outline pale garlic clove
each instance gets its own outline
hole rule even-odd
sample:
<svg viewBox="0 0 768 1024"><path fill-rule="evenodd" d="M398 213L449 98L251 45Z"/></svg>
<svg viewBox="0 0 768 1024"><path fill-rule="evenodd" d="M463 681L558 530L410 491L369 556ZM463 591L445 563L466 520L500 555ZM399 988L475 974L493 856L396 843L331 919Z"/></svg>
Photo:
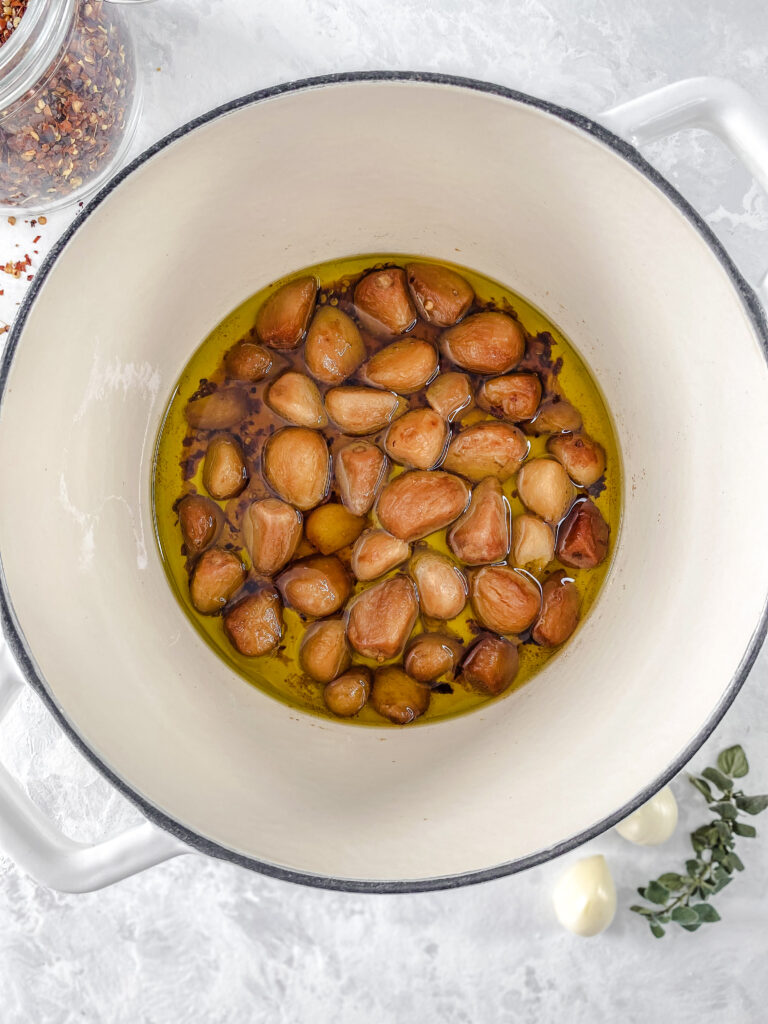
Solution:
<svg viewBox="0 0 768 1024"><path fill-rule="evenodd" d="M441 471L410 471L402 474L387 484L381 492L377 506L377 513L382 526L395 536L407 542L415 541L447 526L461 515L468 505L469 489L465 482L458 477Z"/></svg>
<svg viewBox="0 0 768 1024"><path fill-rule="evenodd" d="M506 558L510 547L510 507L497 479L489 476L474 488L468 509L449 531L447 538L450 549L459 560L471 566L501 561Z"/></svg>
<svg viewBox="0 0 768 1024"><path fill-rule="evenodd" d="M598 481L605 471L606 463L605 451L601 445L586 435L565 433L552 436L547 443L547 450L561 462L573 482L582 487L590 487Z"/></svg>
<svg viewBox="0 0 768 1024"><path fill-rule="evenodd" d="M346 385L330 389L326 394L325 403L327 412L333 423L348 435L365 435L372 434L386 427L406 406L404 400L394 393L373 388Z"/></svg>
<svg viewBox="0 0 768 1024"><path fill-rule="evenodd" d="M489 565L473 571L469 576L470 599L476 616L481 625L500 634L517 634L525 632L537 618L541 607L541 591L538 583L524 572L506 565Z"/></svg>
<svg viewBox="0 0 768 1024"><path fill-rule="evenodd" d="M398 575L362 591L354 600L349 609L347 632L349 643L361 655L381 662L400 655L413 628L418 614L418 606L414 585L407 576Z"/></svg>
<svg viewBox="0 0 768 1024"><path fill-rule="evenodd" d="M370 699L371 706L380 714L396 724L407 725L428 711L431 691L429 687L411 678L401 669L393 666L378 669L375 673Z"/></svg>
<svg viewBox="0 0 768 1024"><path fill-rule="evenodd" d="M283 568L295 554L302 536L302 514L290 505L276 498L266 498L252 502L245 511L241 524L241 531L244 543L251 559L254 570L260 574L271 575Z"/></svg>
<svg viewBox="0 0 768 1024"><path fill-rule="evenodd" d="M299 660L304 671L317 682L325 684L329 683L347 669L352 661L346 638L346 624L343 618L321 620L311 624L307 629L302 639L299 652Z"/></svg>
<svg viewBox="0 0 768 1024"><path fill-rule="evenodd" d="M310 374L316 379L328 384L338 385L356 372L365 360L366 352L360 332L351 317L337 307L327 305L318 307L308 330L304 350L304 359Z"/></svg>
<svg viewBox="0 0 768 1024"><path fill-rule="evenodd" d="M410 395L422 389L434 377L438 367L438 356L434 348L429 342L416 339L407 339L394 342L382 349L369 359L361 371L361 379L374 387L404 395Z"/></svg>
<svg viewBox="0 0 768 1024"><path fill-rule="evenodd" d="M385 439L385 450L392 460L412 468L426 470L438 465L445 449L448 438L448 429L446 421L431 408L417 408L402 415L391 424Z"/></svg>
<svg viewBox="0 0 768 1024"><path fill-rule="evenodd" d="M411 263L406 265L405 271L412 298L420 316L427 322L440 327L448 327L458 322L470 309L474 300L474 290L466 279L456 272L440 265L427 263Z"/></svg>
<svg viewBox="0 0 768 1024"><path fill-rule="evenodd" d="M374 333L384 336L396 335L406 333L416 322L417 314L410 297L405 272L400 268L389 268L367 273L357 284L354 293L354 303L363 326Z"/></svg>
<svg viewBox="0 0 768 1024"><path fill-rule="evenodd" d="M617 904L615 886L606 862L602 854L584 858L576 862L560 877L553 891L553 902L556 915L561 925L568 930L583 937L591 937L604 931L613 921Z"/></svg>
<svg viewBox="0 0 768 1024"><path fill-rule="evenodd" d="M360 712L367 702L370 694L372 673L368 668L361 666L354 666L347 671L326 685L323 696L326 707L335 715L341 717L350 717Z"/></svg>
<svg viewBox="0 0 768 1024"><path fill-rule="evenodd" d="M459 367L483 375L508 373L525 355L525 336L519 323L505 313L492 311L474 314L443 333L441 341L442 349L446 357Z"/></svg>
<svg viewBox="0 0 768 1024"><path fill-rule="evenodd" d="M555 647L561 645L573 634L579 621L581 598L575 582L559 569L546 578L542 585L542 607L532 632L532 639L542 647Z"/></svg>
<svg viewBox="0 0 768 1024"><path fill-rule="evenodd" d="M419 682L430 684L443 677L454 678L455 670L463 652L463 646L457 638L445 633L429 633L420 633L409 642L404 659L404 669L409 676Z"/></svg>
<svg viewBox="0 0 768 1024"><path fill-rule="evenodd" d="M277 579L276 583L285 603L301 614L314 618L322 618L336 613L344 606L352 590L352 582L342 563L335 556L322 556L318 555L295 561L286 568Z"/></svg>
<svg viewBox="0 0 768 1024"><path fill-rule="evenodd" d="M271 371L273 364L273 357L271 352L262 345L248 341L241 341L228 351L225 358L225 368L229 378L251 383L255 383L264 379Z"/></svg>
<svg viewBox="0 0 768 1024"><path fill-rule="evenodd" d="M668 840L674 833L678 820L678 806L673 793L669 786L665 786L650 799L616 826L616 831L625 839L637 845L647 846L660 844Z"/></svg>
<svg viewBox="0 0 768 1024"><path fill-rule="evenodd" d="M516 645L501 637L489 634L480 637L467 654L462 664L460 681L470 689L496 697L510 687L517 674L519 666L519 655Z"/></svg>
<svg viewBox="0 0 768 1024"><path fill-rule="evenodd" d="M322 435L313 430L303 427L285 427L270 437L263 450L263 472L268 484L283 500L303 511L307 511L320 503L329 491L331 462L327 445Z"/></svg>
<svg viewBox="0 0 768 1024"><path fill-rule="evenodd" d="M192 557L202 552L214 542L223 527L223 515L219 506L208 498L197 494L189 494L180 501L177 507L180 528L187 556Z"/></svg>
<svg viewBox="0 0 768 1024"><path fill-rule="evenodd" d="M194 566L190 580L190 598L195 609L202 614L213 615L221 611L233 595L243 584L246 578L246 568L235 553L221 548L213 547L203 552Z"/></svg>
<svg viewBox="0 0 768 1024"><path fill-rule="evenodd" d="M342 501L346 508L355 515L364 516L369 512L387 475L388 461L379 448L370 441L360 440L346 444L338 452L335 458L335 476L337 488Z"/></svg>
<svg viewBox="0 0 768 1024"><path fill-rule="evenodd" d="M311 276L305 276L288 282L269 296L257 313L255 326L258 337L266 345L273 349L288 350L295 349L300 344L306 330L314 308L317 294L317 280Z"/></svg>
<svg viewBox="0 0 768 1024"><path fill-rule="evenodd" d="M579 431L582 425L582 417L578 410L563 397L556 395L542 403L537 414L531 422L526 425L526 432L537 435L547 433L572 432Z"/></svg>
<svg viewBox="0 0 768 1024"><path fill-rule="evenodd" d="M514 422L526 421L534 417L541 401L542 389L539 377L535 373L521 372L492 378L483 382L478 392L477 401L478 406L498 418Z"/></svg>
<svg viewBox="0 0 768 1024"><path fill-rule="evenodd" d="M246 395L237 387L215 389L212 393L190 400L185 408L185 416L189 425L197 430L227 430L239 424L248 414L248 403Z"/></svg>
<svg viewBox="0 0 768 1024"><path fill-rule="evenodd" d="M517 488L520 499L529 510L549 522L556 524L564 517L574 499L574 488L564 468L558 461L548 458L536 458L528 461L520 469L517 479Z"/></svg>
<svg viewBox="0 0 768 1024"><path fill-rule="evenodd" d="M305 529L307 540L324 555L332 554L354 543L364 529L365 519L350 512L343 504L327 503L314 509L307 518Z"/></svg>
<svg viewBox="0 0 768 1024"><path fill-rule="evenodd" d="M315 383L306 375L296 371L287 371L277 378L268 388L265 396L267 403L273 411L283 418L297 425L317 429L325 427L328 422L326 411L319 391Z"/></svg>
<svg viewBox="0 0 768 1024"><path fill-rule="evenodd" d="M234 497L241 493L247 485L249 477L241 446L235 438L227 434L222 434L214 437L208 444L203 465L202 477L204 486L210 495L217 500L226 500Z"/></svg>
<svg viewBox="0 0 768 1024"><path fill-rule="evenodd" d="M446 470L460 474L476 484L486 477L493 476L503 483L515 474L528 453L528 442L520 430L511 424L493 421L479 423L461 430L450 442L443 465Z"/></svg>
<svg viewBox="0 0 768 1024"><path fill-rule="evenodd" d="M247 596L225 612L223 619L225 633L232 644L241 654L250 657L262 656L274 650L279 644L283 630L282 607L278 593L271 587L263 587L255 593Z"/></svg>
<svg viewBox="0 0 768 1024"><path fill-rule="evenodd" d="M453 421L459 414L468 412L474 405L474 395L471 383L466 374L453 371L438 374L426 390L426 399L431 407L448 422Z"/></svg>
<svg viewBox="0 0 768 1024"><path fill-rule="evenodd" d="M450 620L461 614L466 604L468 592L468 584L461 570L445 555L428 549L424 549L417 552L410 561L409 571L416 584L421 611L426 617L439 620Z"/></svg>
<svg viewBox="0 0 768 1024"><path fill-rule="evenodd" d="M554 559L555 547L555 536L552 527L537 516L531 513L524 513L514 518L512 525L512 556L515 566L537 572L542 570Z"/></svg>
<svg viewBox="0 0 768 1024"><path fill-rule="evenodd" d="M566 566L579 569L592 569L604 561L608 553L609 539L609 527L596 505L589 499L578 500L559 527L556 549L558 559Z"/></svg>
<svg viewBox="0 0 768 1024"><path fill-rule="evenodd" d="M410 555L410 545L399 539L382 529L370 529L362 533L355 544L351 555L350 564L355 577L362 582L368 582L385 574L404 562Z"/></svg>

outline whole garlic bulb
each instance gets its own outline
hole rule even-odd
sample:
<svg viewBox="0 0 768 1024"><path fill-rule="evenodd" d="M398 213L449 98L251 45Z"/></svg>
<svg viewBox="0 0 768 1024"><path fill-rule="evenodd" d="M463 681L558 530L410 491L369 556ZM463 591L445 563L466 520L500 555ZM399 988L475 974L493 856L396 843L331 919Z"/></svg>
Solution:
<svg viewBox="0 0 768 1024"><path fill-rule="evenodd" d="M560 877L553 891L553 902L556 915L563 927L581 936L590 937L603 932L612 923L616 910L616 893L613 879L604 857L600 854L578 860Z"/></svg>
<svg viewBox="0 0 768 1024"><path fill-rule="evenodd" d="M678 821L678 807L674 795L669 787L665 786L648 801L616 826L616 831L625 839L638 845L658 845L669 839L674 832Z"/></svg>

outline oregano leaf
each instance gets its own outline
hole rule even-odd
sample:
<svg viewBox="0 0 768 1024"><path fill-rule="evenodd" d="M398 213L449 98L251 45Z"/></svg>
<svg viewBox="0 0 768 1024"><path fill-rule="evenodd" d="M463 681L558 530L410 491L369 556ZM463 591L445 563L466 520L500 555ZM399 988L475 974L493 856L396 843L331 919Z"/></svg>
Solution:
<svg viewBox="0 0 768 1024"><path fill-rule="evenodd" d="M768 795L747 796L741 795L737 795L735 799L737 807L742 810L751 815L755 815L760 813L768 807Z"/></svg>
<svg viewBox="0 0 768 1024"><path fill-rule="evenodd" d="M730 791L733 786L733 780L715 768L709 767L702 771L702 776L712 783L724 793Z"/></svg>
<svg viewBox="0 0 768 1024"><path fill-rule="evenodd" d="M745 837L756 837L757 832L754 826L738 821L733 823L733 830L737 835Z"/></svg>
<svg viewBox="0 0 768 1024"><path fill-rule="evenodd" d="M672 910L670 917L673 922L683 925L686 924L695 924L699 920L697 912L692 908L684 906L678 906Z"/></svg>
<svg viewBox="0 0 768 1024"><path fill-rule="evenodd" d="M709 803L714 799L714 795L706 782L699 778L689 775L688 777L690 782L705 798Z"/></svg>
<svg viewBox="0 0 768 1024"><path fill-rule="evenodd" d="M660 925L656 923L650 923L650 929L652 933L656 938L662 938L665 934L665 929Z"/></svg>
<svg viewBox="0 0 768 1024"><path fill-rule="evenodd" d="M737 778L741 778L747 774L749 770L748 762L743 748L739 745L735 745L720 753L717 760L718 768L727 775Z"/></svg>
<svg viewBox="0 0 768 1024"><path fill-rule="evenodd" d="M712 923L721 920L720 916L715 908L711 904L705 903L697 904L690 908L695 912L698 918L699 922L708 923Z"/></svg>

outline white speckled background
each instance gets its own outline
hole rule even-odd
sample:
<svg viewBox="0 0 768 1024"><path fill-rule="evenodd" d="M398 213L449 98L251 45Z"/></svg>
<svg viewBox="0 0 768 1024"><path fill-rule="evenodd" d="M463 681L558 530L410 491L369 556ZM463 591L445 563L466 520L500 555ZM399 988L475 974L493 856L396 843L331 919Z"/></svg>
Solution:
<svg viewBox="0 0 768 1024"><path fill-rule="evenodd" d="M594 940L580 940L559 930L549 905L552 881L576 855L515 877L457 891L415 896L358 896L298 888L199 857L183 857L98 894L70 897L45 890L0 859L0 1021L5 1024L228 1022L331 1022L335 1024L545 1022L577 1024L764 1020L768 988L768 824L757 841L743 841L747 872L717 898L723 922L691 934L675 931L658 943L626 908L637 884L676 865L685 854L685 834L701 817L702 803L683 777L673 784L684 812L677 837L664 848L638 850L611 833L588 847L609 857L619 889L620 911L611 930ZM210 106L253 89L313 74L354 69L398 68L449 72L501 82L594 115L613 104L682 77L710 73L734 78L768 109L768 13L763 0L593 0L576 4L566 0L283 0L272 4L227 0L160 0L132 12L143 49L147 104L134 152ZM75 839L97 839L136 819L136 813L76 754L31 694L24 695L0 732L0 758L17 772L31 794ZM768 266L768 201L719 142L698 132L659 143L646 154L702 212L752 281ZM768 658L762 655L735 705L694 763L701 767L723 747L741 740L752 757L751 790L768 790ZM41 232L34 269L69 217L59 213L43 229L0 223L0 262L18 258ZM0 319L11 320L25 284L1 275Z"/></svg>

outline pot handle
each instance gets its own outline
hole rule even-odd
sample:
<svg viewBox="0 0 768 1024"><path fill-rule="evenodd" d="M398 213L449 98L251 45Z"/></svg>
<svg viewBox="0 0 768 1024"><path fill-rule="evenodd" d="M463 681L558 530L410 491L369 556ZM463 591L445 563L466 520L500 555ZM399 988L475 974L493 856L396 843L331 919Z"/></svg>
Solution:
<svg viewBox="0 0 768 1024"><path fill-rule="evenodd" d="M599 119L602 124L637 147L678 131L694 127L706 129L717 135L742 162L761 186L768 192L768 116L745 90L731 81L714 77L697 77L676 82L612 108L602 114ZM764 303L768 305L768 272L757 286Z"/></svg>
<svg viewBox="0 0 768 1024"><path fill-rule="evenodd" d="M100 889L191 850L167 832L146 821L94 845L77 842L63 835L32 801L4 766L0 763L0 847L24 871L46 887L69 893L83 893ZM7 644L0 639L0 723L23 689L24 681Z"/></svg>

